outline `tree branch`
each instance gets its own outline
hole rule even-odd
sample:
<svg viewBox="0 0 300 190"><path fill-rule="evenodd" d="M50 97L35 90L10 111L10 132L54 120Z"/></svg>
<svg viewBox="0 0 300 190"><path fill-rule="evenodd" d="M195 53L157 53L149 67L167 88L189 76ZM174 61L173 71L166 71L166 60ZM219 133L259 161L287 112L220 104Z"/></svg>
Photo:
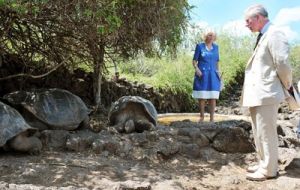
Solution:
<svg viewBox="0 0 300 190"><path fill-rule="evenodd" d="M66 62L66 60L70 59L69 58L69 57L63 61L59 64L57 65L49 71L46 73L39 75L32 75L24 73L14 74L16 75L11 75L6 77L0 78L0 81L6 80L18 77L27 77L35 79L44 77L50 74L56 70Z"/></svg>

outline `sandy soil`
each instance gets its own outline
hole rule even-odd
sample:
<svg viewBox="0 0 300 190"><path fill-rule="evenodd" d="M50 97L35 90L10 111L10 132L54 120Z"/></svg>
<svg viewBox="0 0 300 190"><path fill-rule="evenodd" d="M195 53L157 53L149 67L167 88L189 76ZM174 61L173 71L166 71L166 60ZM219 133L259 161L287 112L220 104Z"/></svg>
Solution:
<svg viewBox="0 0 300 190"><path fill-rule="evenodd" d="M246 173L245 169L251 164L255 163L255 153L242 154L238 153L234 154L227 154L218 152L211 148L203 148L199 158L189 158L183 155L178 154L168 159L157 156L156 158L128 159L103 153L101 154L96 154L90 150L78 153L69 151L44 151L39 155L30 155L11 152L0 152L0 190L12 189L29 190L38 190L43 189L52 190L61 189L70 190L76 189L139 190L175 190L179 189L192 190L210 189L221 190L234 190L238 189L245 190L296 190L300 189L300 147L294 147L294 149L280 149L280 174L278 178L261 182L248 181L245 177ZM107 124L99 123L96 126L102 126Z"/></svg>
<svg viewBox="0 0 300 190"><path fill-rule="evenodd" d="M202 157L198 159L190 159L179 155L167 160L160 159L154 160L142 159L144 160L128 160L112 156L92 154L88 152L81 153L63 152L44 152L40 155L36 156L12 153L2 153L0 159L0 189L164 189L187 189L191 190L202 189L276 189L281 190L300 189L300 152L298 148L293 159L281 166L282 169L278 178L262 182L253 182L245 179L245 169L251 162L255 161L255 154L225 154L214 151L213 149L207 148L202 151Z"/></svg>

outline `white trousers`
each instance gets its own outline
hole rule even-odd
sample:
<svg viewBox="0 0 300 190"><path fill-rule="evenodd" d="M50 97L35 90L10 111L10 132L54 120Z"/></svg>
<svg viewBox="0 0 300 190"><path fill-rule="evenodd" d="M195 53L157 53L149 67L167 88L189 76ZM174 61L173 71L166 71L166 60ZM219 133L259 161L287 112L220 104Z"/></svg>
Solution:
<svg viewBox="0 0 300 190"><path fill-rule="evenodd" d="M252 122L252 129L256 148L257 154L258 152L259 166L260 166L258 171L267 176L274 176L277 174L278 166L278 144L277 127L276 123L278 111L279 104L274 104L270 105L267 105L252 107L249 108L251 118Z"/></svg>

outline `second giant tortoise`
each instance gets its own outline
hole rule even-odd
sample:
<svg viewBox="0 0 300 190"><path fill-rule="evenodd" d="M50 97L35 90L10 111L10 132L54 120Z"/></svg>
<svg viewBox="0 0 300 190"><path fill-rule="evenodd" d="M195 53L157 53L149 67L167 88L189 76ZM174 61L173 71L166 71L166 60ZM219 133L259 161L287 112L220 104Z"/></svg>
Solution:
<svg viewBox="0 0 300 190"><path fill-rule="evenodd" d="M1 102L0 103L0 146L5 150L13 150L21 152L38 153L41 151L42 145L41 141L36 137L32 135L38 130L28 125L24 119L17 110Z"/></svg>
<svg viewBox="0 0 300 190"><path fill-rule="evenodd" d="M112 105L109 112L109 124L115 128L120 133L124 132L129 133L134 131L139 132L143 132L144 130L148 130L152 129L156 126L157 122L157 112L154 106L150 101L138 96L123 96L115 102Z"/></svg>
<svg viewBox="0 0 300 190"><path fill-rule="evenodd" d="M53 88L55 89L38 90L28 91L18 91L5 95L4 99L10 103L14 107L18 109L28 123L33 127L37 128L41 130L50 129L73 130L79 127L79 125L87 126L89 121L89 115L90 111L82 100L77 96L66 90Z"/></svg>

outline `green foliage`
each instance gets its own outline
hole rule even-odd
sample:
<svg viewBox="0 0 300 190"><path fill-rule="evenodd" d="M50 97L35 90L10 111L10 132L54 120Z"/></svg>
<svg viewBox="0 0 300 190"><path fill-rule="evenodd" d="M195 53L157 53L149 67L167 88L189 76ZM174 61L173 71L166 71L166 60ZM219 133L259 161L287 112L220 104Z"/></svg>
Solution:
<svg viewBox="0 0 300 190"><path fill-rule="evenodd" d="M37 73L41 71L40 68L35 67L38 58L44 65L43 69L47 70L61 66L62 64L67 65L71 68L78 66L86 68L82 64L92 65L93 71L93 88L95 104L100 105L100 95L101 89L99 88L103 74L108 62L114 62L121 58L128 59L136 56L139 52L143 52L149 55L161 54L168 52L175 54L177 46L181 41L182 31L184 31L187 23L189 7L188 0L137 0L93 0L68 1L54 0L37 0L27 1L19 0L3 1L0 1L0 29L0 55L9 55L14 54L18 56L24 65L31 65L31 73Z"/></svg>
<svg viewBox="0 0 300 190"><path fill-rule="evenodd" d="M183 38L182 34L184 33L187 25L187 22L183 22L189 17L189 10L192 8L188 5L188 1L184 0L175 1L173 0L167 0L165 2L163 10L160 15L159 20L161 27L158 28L158 32L162 35L159 35L158 39L160 46L160 51L166 51L170 53L173 57L176 53L176 48L178 44L182 42ZM160 19L162 18L170 18L168 19Z"/></svg>
<svg viewBox="0 0 300 190"><path fill-rule="evenodd" d="M187 0L167 0L163 1L157 0L138 1L130 0L98 0L94 1L84 0L80 1L40 0L25 1L21 0L0 0L0 26L3 30L0 31L1 49L1 54L10 53L18 54L25 62L32 62L36 54L44 58L44 61L51 64L56 64L68 57L70 65L75 65L74 60L78 61L79 65L83 62L89 62L98 66L96 70L102 72L107 60L111 59L115 60L119 58L130 58L135 56L140 51L151 54L175 51L181 40L182 33L185 29L188 17L189 6Z"/></svg>
<svg viewBox="0 0 300 190"><path fill-rule="evenodd" d="M120 64L120 69L121 77L124 76L130 80L142 81L148 84L150 84L157 88L166 88L171 89L174 93L181 91L191 94L192 90L192 83L194 72L192 65L191 59L191 55L185 54L179 54L176 60L172 59L167 56L160 58L157 57L153 58L149 58L140 56L138 59L132 60L128 63L125 64L123 63Z"/></svg>
<svg viewBox="0 0 300 190"><path fill-rule="evenodd" d="M140 55L136 57L136 58L129 61L123 62L121 64L121 68L120 68L122 73L130 73L131 77L133 78L137 76L140 76L151 77L156 73L159 71L161 65L164 65L160 62L162 62L162 59L157 58L153 57L154 58L148 58L144 56Z"/></svg>
<svg viewBox="0 0 300 190"><path fill-rule="evenodd" d="M241 74L243 75L245 66L250 56L253 51L253 39L249 37L239 37L228 35L230 34L223 33L218 36L217 42L219 46L220 54L220 69L222 73L222 77L224 81L225 87L228 85L232 85L237 84L242 85L243 80L243 76L236 76L238 75L236 74ZM237 79L242 79L240 80Z"/></svg>
<svg viewBox="0 0 300 190"><path fill-rule="evenodd" d="M296 44L298 45L293 45L290 52L290 61L293 71L293 82L298 82L300 79L300 44Z"/></svg>

